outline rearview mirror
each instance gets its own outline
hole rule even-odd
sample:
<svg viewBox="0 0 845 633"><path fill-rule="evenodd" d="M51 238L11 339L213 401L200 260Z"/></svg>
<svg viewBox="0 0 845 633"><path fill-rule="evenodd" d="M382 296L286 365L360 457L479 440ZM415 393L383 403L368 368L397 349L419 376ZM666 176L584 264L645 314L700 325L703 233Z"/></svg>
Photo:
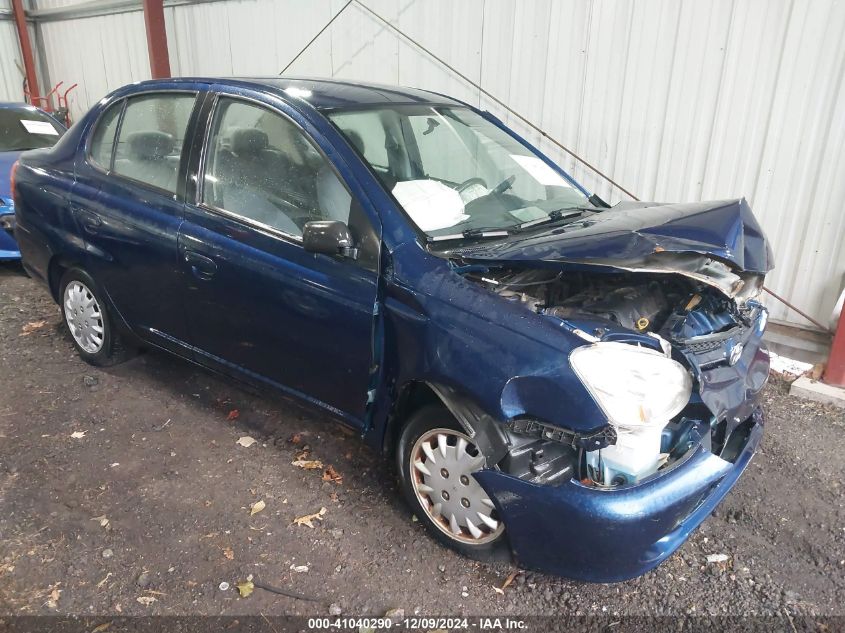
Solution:
<svg viewBox="0 0 845 633"><path fill-rule="evenodd" d="M336 220L326 220L324 221L309 221L304 225L303 234L303 247L305 251L335 256L341 256L356 259L358 254L347 226L344 222Z"/></svg>

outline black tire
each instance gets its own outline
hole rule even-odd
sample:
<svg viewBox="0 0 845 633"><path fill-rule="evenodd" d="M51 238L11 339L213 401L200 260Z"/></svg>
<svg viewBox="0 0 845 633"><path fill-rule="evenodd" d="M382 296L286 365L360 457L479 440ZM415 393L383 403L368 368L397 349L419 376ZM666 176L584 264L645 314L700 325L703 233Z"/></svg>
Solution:
<svg viewBox="0 0 845 633"><path fill-rule="evenodd" d="M109 312L109 308L102 291L93 278L86 272L79 268L72 268L65 272L59 283L59 299L63 320L71 335L71 339L81 358L91 365L102 367L112 366L121 363L129 357L128 350L121 334L114 325L114 320ZM102 343L97 351L86 350L77 340L73 333L73 328L66 310L66 293L68 286L75 282L81 284L93 297L99 307L99 323L102 328Z"/></svg>
<svg viewBox="0 0 845 633"><path fill-rule="evenodd" d="M418 441L427 433L436 429L447 429L465 434L461 426L444 406L435 404L424 407L413 413L403 428L398 440L396 454L400 486L407 502L418 519L440 543L464 555L477 560L488 561L496 561L511 560L505 530L500 531L493 539L482 543L466 542L467 535L462 539L454 538L446 527L437 524L418 496L412 479L415 475L411 463L413 450ZM471 444L471 450L478 450ZM497 517L494 510L492 515Z"/></svg>

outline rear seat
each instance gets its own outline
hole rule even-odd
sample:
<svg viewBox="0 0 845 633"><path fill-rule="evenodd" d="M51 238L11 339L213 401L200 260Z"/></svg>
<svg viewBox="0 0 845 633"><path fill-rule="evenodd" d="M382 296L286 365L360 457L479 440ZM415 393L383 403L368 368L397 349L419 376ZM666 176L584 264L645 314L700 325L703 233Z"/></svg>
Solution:
<svg viewBox="0 0 845 633"><path fill-rule="evenodd" d="M172 135L158 131L132 133L127 137L128 147L128 158L120 158L115 161L115 171L120 174L171 191L175 191L178 171L179 157L170 155L174 152L174 139Z"/></svg>

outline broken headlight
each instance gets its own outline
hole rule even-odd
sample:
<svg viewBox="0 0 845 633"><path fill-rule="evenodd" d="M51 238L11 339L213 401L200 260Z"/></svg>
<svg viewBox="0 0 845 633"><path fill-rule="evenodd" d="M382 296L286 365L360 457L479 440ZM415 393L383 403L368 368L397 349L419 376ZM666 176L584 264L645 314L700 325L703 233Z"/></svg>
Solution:
<svg viewBox="0 0 845 633"><path fill-rule="evenodd" d="M600 342L576 348L571 354L570 362L577 375L607 416L610 423L617 427L635 429L659 423L662 427L686 406L691 395L692 381L689 372L679 363L654 350L617 342Z"/></svg>

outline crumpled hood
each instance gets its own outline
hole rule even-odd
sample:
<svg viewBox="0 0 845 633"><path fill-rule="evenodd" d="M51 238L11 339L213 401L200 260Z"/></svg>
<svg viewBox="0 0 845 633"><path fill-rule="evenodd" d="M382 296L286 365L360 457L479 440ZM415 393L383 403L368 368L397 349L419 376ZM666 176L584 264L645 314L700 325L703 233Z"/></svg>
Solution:
<svg viewBox="0 0 845 633"><path fill-rule="evenodd" d="M773 268L773 259L770 247L745 198L732 200L674 204L642 202L624 202L587 218L537 234L517 236L503 242L484 242L456 249L449 254L479 260L518 261L542 260L618 266L627 269L653 269L664 253L709 256L727 263L737 271L764 274Z"/></svg>
<svg viewBox="0 0 845 633"><path fill-rule="evenodd" d="M8 151L6 152L0 152L0 198L7 199L11 199L10 175L12 166L21 154L21 151Z"/></svg>

